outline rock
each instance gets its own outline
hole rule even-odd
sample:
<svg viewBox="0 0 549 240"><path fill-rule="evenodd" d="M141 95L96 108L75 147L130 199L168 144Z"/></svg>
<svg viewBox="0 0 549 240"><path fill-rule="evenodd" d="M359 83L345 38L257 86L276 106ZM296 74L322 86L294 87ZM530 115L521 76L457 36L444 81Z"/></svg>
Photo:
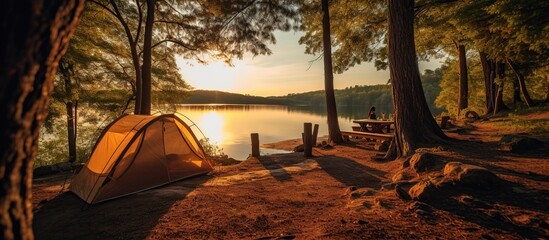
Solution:
<svg viewBox="0 0 549 240"><path fill-rule="evenodd" d="M498 177L493 173L486 169L478 166L466 164L459 162L450 162L445 165L444 170L444 180L453 182L457 184L461 184L470 187L476 188L487 189L498 188L502 186L504 182Z"/></svg>
<svg viewBox="0 0 549 240"><path fill-rule="evenodd" d="M411 198L409 194L398 184L397 184L394 189L396 196L404 200L411 200Z"/></svg>
<svg viewBox="0 0 549 240"><path fill-rule="evenodd" d="M434 199L438 196L439 192L439 191L435 185L430 181L421 181L410 188L408 192L411 198L411 199L416 200L427 202L428 202Z"/></svg>
<svg viewBox="0 0 549 240"><path fill-rule="evenodd" d="M545 143L537 139L522 135L505 135L499 140L500 146L500 150L507 151L514 153L522 153L539 149L545 147Z"/></svg>
<svg viewBox="0 0 549 240"><path fill-rule="evenodd" d="M351 199L355 199L360 198L366 196L370 196L374 195L374 193L373 189L368 189L369 188L365 189L358 190L351 192L350 197Z"/></svg>
<svg viewBox="0 0 549 240"><path fill-rule="evenodd" d="M394 176L393 174L392 181L395 182L406 180L410 180L413 179L416 175L416 174L412 169L408 168L406 168L399 170Z"/></svg>
<svg viewBox="0 0 549 240"><path fill-rule="evenodd" d="M296 152L304 152L304 148L303 144L301 144L299 145L295 147L294 147L293 151Z"/></svg>
<svg viewBox="0 0 549 240"><path fill-rule="evenodd" d="M437 160L437 155L427 152L418 152L420 153L416 153L411 157L410 162L410 166L414 171L418 173L433 170L439 163L438 158Z"/></svg>

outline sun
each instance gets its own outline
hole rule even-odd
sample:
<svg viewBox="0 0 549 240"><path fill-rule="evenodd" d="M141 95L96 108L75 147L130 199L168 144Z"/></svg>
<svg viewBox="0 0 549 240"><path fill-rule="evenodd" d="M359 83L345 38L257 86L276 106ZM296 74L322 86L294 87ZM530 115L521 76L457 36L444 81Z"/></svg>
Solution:
<svg viewBox="0 0 549 240"><path fill-rule="evenodd" d="M239 75L243 72L244 64L240 61L236 60L233 64L235 66L229 66L222 62L212 62L206 65L191 61L186 60L182 58L177 58L177 63L180 69L180 73L185 81L196 89L212 90L229 91L234 90Z"/></svg>

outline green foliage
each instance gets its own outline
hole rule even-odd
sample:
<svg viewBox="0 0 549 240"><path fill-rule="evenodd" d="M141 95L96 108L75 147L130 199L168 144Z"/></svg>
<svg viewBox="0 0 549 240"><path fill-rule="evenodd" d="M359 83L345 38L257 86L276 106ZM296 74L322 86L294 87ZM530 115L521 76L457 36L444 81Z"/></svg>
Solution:
<svg viewBox="0 0 549 240"><path fill-rule="evenodd" d="M202 138L204 139L200 139L199 142L201 145L207 157L221 157L226 156L223 151L224 150L214 143L211 142L209 138Z"/></svg>
<svg viewBox="0 0 549 240"><path fill-rule="evenodd" d="M392 90L390 85L371 85L367 86L356 86L343 89L335 90L336 102L339 107L356 106L363 108L368 108L372 106L376 107L379 116L381 112L386 112L388 114L393 112ZM432 113L436 115L443 110L437 107L436 107L434 102L440 91L439 83L442 78L442 69L437 69L435 70L427 70L421 76L424 90L428 104ZM324 91L319 91L315 91L297 94L291 94L281 97L274 97L274 99L278 99L296 102L297 104L310 106L325 107L325 100ZM362 117L366 116L358 116Z"/></svg>
<svg viewBox="0 0 549 240"><path fill-rule="evenodd" d="M369 62L374 61L376 65L379 69L386 69L387 65L386 61L387 57L386 50L386 6L385 1L377 0L368 0L364 1L330 1L330 16L332 39L334 72L341 73L362 62ZM316 0L308 0L301 3L300 9L303 19L301 28L306 34L299 40L300 44L306 45L305 53L312 54L317 54L323 52L322 41L322 12L320 9L320 1Z"/></svg>
<svg viewBox="0 0 549 240"><path fill-rule="evenodd" d="M455 117L457 113L457 104L458 82L459 74L456 66L458 63L456 59L448 59L441 68L442 76L440 83L440 93L434 102L436 106L443 109L448 114ZM470 54L467 64L469 71L469 89L473 90L469 92L469 108L462 110L462 113L472 110L480 114L485 113L485 90L483 70L478 56L474 54ZM546 82L540 72L536 72L526 76L526 85L528 90L534 99L542 100L545 96L546 92ZM508 72L508 76L502 79L497 79L496 81L504 84L504 102L509 106L513 106L513 81L515 81L515 77L512 73ZM426 97L430 93L426 91Z"/></svg>

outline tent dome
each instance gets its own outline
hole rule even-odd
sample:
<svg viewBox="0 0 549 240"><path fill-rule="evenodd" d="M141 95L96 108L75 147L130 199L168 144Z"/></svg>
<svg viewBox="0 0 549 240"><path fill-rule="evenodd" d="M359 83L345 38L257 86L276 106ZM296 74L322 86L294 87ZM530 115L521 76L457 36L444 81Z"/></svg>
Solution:
<svg viewBox="0 0 549 240"><path fill-rule="evenodd" d="M210 172L213 168L196 137L187 124L173 114L156 116L146 115L126 115L119 118L106 127L93 149L89 159L73 180L69 189L85 201L91 204L135 193L186 178Z"/></svg>

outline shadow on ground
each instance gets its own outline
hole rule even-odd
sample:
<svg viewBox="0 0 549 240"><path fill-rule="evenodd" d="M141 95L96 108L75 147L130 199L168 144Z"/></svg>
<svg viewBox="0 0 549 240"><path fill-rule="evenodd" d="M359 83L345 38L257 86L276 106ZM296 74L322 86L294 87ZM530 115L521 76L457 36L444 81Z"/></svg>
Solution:
<svg viewBox="0 0 549 240"><path fill-rule="evenodd" d="M328 174L338 181L348 186L380 188L381 184L381 179L385 176L386 172L363 165L351 159L334 156L322 156L314 159L322 168Z"/></svg>
<svg viewBox="0 0 549 240"><path fill-rule="evenodd" d="M47 202L37 209L34 214L33 227L36 239L145 239L151 230L174 203L186 198L189 193L208 180L211 176L200 176L193 178L173 183L160 188L154 189L117 199L94 205L89 205L72 193L66 192Z"/></svg>

